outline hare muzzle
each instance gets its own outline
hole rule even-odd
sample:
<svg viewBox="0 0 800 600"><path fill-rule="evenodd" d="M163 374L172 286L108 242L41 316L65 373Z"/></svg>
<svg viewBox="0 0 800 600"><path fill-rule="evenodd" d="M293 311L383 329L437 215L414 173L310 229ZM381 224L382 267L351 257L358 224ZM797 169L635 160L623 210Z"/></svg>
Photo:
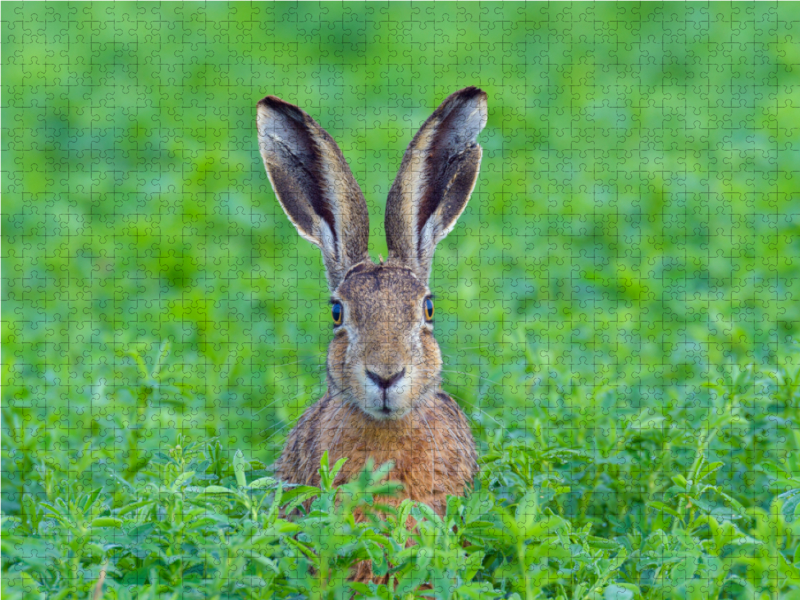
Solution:
<svg viewBox="0 0 800 600"><path fill-rule="evenodd" d="M406 371L405 367L403 369L388 376L382 376L371 370L367 369L365 370L368 380L372 382L373 386L366 385L367 393L371 396L375 397L376 391L382 403L378 409L378 413L388 418L397 411L398 401L398 396L402 396L406 391L407 385L407 381L403 381ZM374 408L375 402L370 403ZM377 390L373 389L377 386Z"/></svg>

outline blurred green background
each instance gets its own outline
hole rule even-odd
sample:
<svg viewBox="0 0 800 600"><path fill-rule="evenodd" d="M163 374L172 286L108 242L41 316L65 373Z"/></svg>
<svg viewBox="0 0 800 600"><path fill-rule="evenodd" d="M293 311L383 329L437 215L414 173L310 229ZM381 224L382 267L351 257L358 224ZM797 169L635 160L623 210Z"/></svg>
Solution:
<svg viewBox="0 0 800 600"><path fill-rule="evenodd" d="M298 237L274 198L257 151L254 104L269 93L301 106L336 138L362 187L372 216L370 248L373 258L387 251L382 229L385 198L405 148L422 122L449 93L472 84L487 90L489 121L479 140L485 152L476 190L458 225L437 251L431 285L437 297L437 333L445 358L445 385L470 415L480 445L500 430L524 437L534 416L571 413L578 428L586 410L621 416L656 410L677 389L685 406L707 407L708 394L698 385L739 364L793 364L800 325L800 87L797 4L770 4L300 3L2 3L3 404L5 424L15 423L14 447L4 454L3 510L12 511L36 456L97 478L97 460L127 463L130 477L138 467L129 457L187 437L220 436L225 448L244 448L269 465L297 415L324 393L324 353L332 331L320 251ZM579 408L569 404L559 387L564 381L596 399Z"/></svg>

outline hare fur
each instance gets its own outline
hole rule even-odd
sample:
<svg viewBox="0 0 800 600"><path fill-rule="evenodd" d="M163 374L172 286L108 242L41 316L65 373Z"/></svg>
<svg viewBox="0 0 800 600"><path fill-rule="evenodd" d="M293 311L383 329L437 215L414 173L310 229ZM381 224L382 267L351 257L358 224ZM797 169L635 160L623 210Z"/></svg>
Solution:
<svg viewBox="0 0 800 600"><path fill-rule="evenodd" d="M318 469L323 452L328 451L331 464L343 456L349 459L335 481L341 484L360 472L371 457L376 465L391 461L395 464L388 478L404 483L403 496L429 504L441 516L445 513L447 495L462 495L477 472L475 444L466 417L454 400L441 390L442 357L433 333L431 292L428 283L435 247L450 231L465 208L477 178L482 153L476 139L487 120L486 94L473 86L451 94L425 122L408 147L387 201L385 222L389 259L373 263L368 254L369 219L364 198L337 144L320 125L299 108L269 95L256 107L259 145L266 171L279 202L301 236L321 248L333 306L334 334L327 353L327 394L306 410L292 431L276 467L277 476L290 483L319 485Z"/></svg>

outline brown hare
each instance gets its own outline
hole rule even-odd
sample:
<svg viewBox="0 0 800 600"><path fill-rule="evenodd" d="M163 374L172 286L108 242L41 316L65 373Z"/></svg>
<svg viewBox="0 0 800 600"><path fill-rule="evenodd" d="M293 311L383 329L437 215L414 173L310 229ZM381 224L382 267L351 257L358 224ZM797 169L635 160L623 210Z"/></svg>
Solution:
<svg viewBox="0 0 800 600"><path fill-rule="evenodd" d="M335 141L318 123L297 107L269 95L256 106L260 150L270 182L281 205L301 236L321 248L331 295L333 335L327 354L327 392L321 400L307 409L291 433L276 467L278 477L290 483L320 485L318 471L322 452L329 451L330 465L342 457L349 458L336 481L341 484L360 472L371 457L377 466L391 460L395 465L388 478L404 483L403 496L426 503L443 516L448 495L461 495L477 471L475 444L467 420L458 405L440 388L441 354L433 333L433 302L428 283L435 246L447 235L466 206L476 181L482 152L475 139L487 121L486 93L470 86L449 96L422 126L407 149L387 200L385 226L389 252L387 260L373 263L368 255L368 213L364 197ZM386 499L397 505L401 498Z"/></svg>

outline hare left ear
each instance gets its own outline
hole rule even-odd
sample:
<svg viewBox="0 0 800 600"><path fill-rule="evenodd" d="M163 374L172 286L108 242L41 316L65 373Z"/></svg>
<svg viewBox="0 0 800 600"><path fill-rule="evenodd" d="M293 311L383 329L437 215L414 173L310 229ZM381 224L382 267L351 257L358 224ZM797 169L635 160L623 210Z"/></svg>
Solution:
<svg viewBox="0 0 800 600"><path fill-rule="evenodd" d="M257 124L260 150L267 173L278 200L301 236L321 248L330 290L335 290L350 267L368 258L368 212L364 197L340 149L331 137L321 126L302 110L273 96L267 96L257 103Z"/></svg>
<svg viewBox="0 0 800 600"><path fill-rule="evenodd" d="M445 100L422 126L405 152L400 169L389 193L386 210L385 227L390 258L399 260L414 271L423 281L428 281L435 247L449 233L466 206L477 179L482 152L475 139L487 122L487 98L485 92L475 87L468 87L454 93Z"/></svg>

